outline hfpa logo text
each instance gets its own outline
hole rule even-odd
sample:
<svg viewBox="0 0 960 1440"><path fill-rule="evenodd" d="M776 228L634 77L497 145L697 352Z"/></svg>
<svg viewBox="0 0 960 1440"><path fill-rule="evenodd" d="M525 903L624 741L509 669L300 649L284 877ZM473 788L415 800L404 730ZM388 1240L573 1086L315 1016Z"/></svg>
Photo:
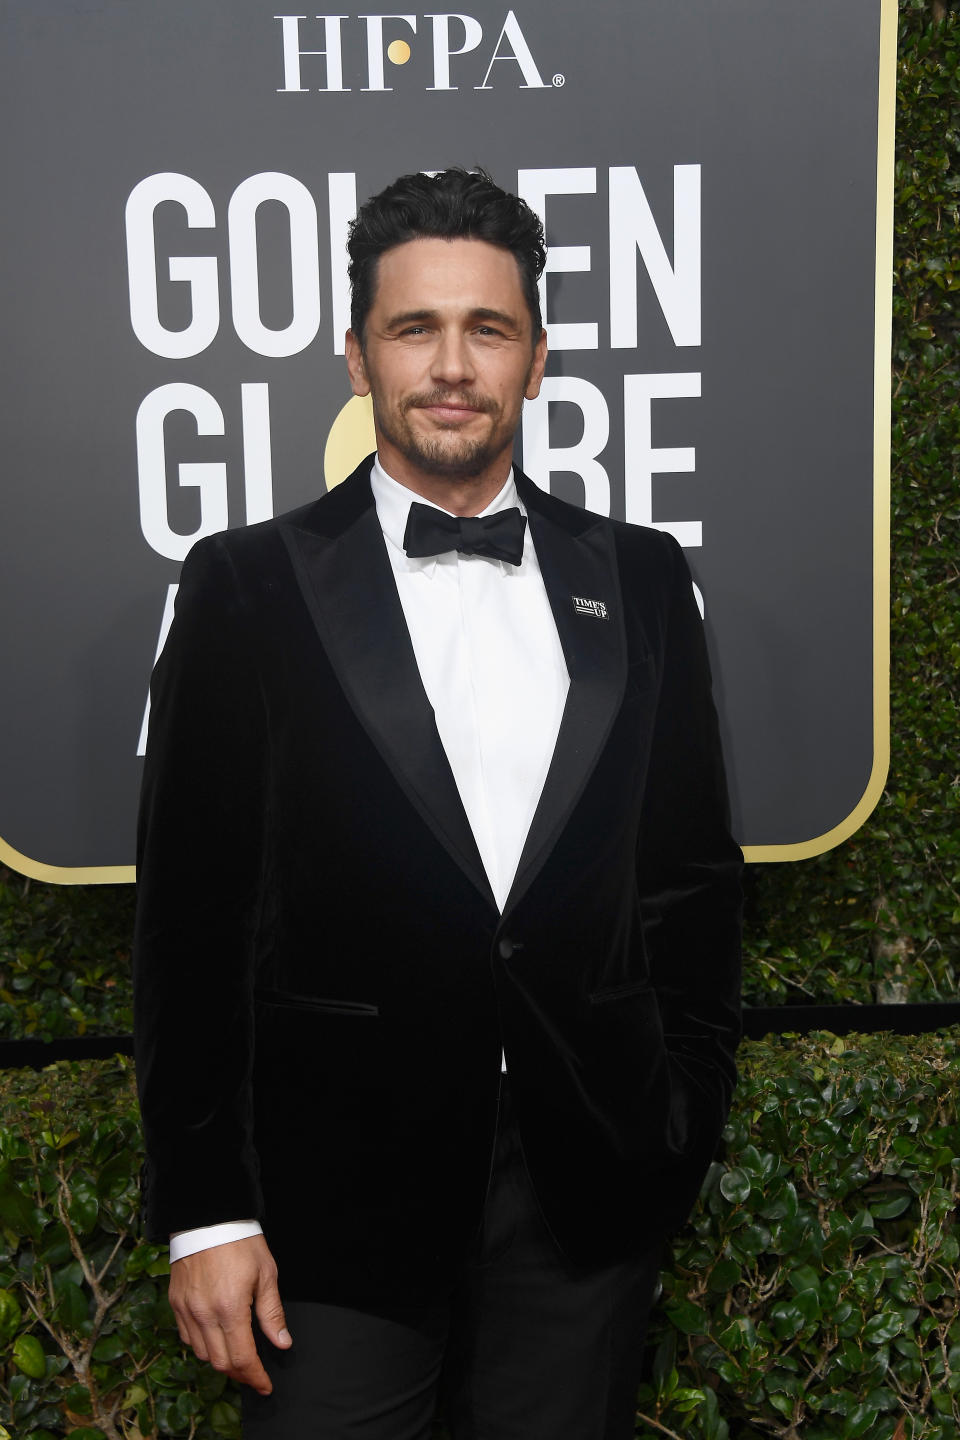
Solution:
<svg viewBox="0 0 960 1440"><path fill-rule="evenodd" d="M390 91L394 87L386 83L386 62L395 67L405 65L413 53L410 40L398 36L412 34L415 42L427 27L418 33L418 20L429 23L429 43L432 50L432 83L424 88L431 91L454 91L461 87L451 79L451 60L478 52L472 64L472 89L493 90L495 80L505 83L509 74L520 89L548 89L562 87L566 77L557 73L545 81L514 11L509 9L492 46L479 21L467 14L387 15L319 15L310 19L303 15L276 15L282 29L283 83L278 93L345 92L353 87L344 84L344 53L352 66L361 66L365 58L365 84L359 87L363 91ZM385 35L385 22L394 36Z"/></svg>

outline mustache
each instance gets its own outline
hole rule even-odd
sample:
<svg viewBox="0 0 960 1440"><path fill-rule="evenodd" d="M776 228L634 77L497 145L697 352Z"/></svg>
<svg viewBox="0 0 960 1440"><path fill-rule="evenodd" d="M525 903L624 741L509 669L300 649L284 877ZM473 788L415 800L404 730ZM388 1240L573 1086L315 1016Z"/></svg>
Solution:
<svg viewBox="0 0 960 1440"><path fill-rule="evenodd" d="M453 405L462 406L483 413L492 413L497 407L494 401L478 392L466 391L457 391L438 387L430 391L414 394L405 398L402 407L404 413L413 408L423 408L439 405Z"/></svg>

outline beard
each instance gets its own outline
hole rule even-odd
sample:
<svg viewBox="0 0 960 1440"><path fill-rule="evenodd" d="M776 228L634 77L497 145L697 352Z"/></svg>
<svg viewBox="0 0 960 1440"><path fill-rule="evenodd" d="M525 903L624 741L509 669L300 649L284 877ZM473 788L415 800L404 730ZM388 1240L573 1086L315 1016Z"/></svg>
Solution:
<svg viewBox="0 0 960 1440"><path fill-rule="evenodd" d="M437 477L459 480L478 478L503 449L496 422L500 412L495 402L484 396L470 392L437 390L405 397L396 414L384 417L374 401L376 423L382 435L413 465L423 472ZM494 422L486 436L470 437L459 435L457 422L436 425L436 434L426 435L418 434L407 419L409 411L450 402L462 404L477 412L494 416Z"/></svg>

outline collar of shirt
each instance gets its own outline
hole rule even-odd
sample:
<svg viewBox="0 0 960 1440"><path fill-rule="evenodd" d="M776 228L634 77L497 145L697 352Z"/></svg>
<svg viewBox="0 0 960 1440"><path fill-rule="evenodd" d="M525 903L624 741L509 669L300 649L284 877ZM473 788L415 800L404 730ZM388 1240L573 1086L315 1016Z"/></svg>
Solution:
<svg viewBox="0 0 960 1440"><path fill-rule="evenodd" d="M411 571L422 571L428 578L432 578L441 557L410 558L403 549L403 542L410 506L415 501L443 511L443 507L439 506L394 480L383 468L377 454L372 469L370 479L379 522L395 565ZM524 516L526 511L518 495L512 467L507 481L493 500L480 514L486 516L516 506ZM516 574L518 568L499 560L485 559L485 563L496 565L505 576ZM525 558L530 539L529 523L525 529L524 544ZM458 558L457 552L451 551L450 556L454 561Z"/></svg>

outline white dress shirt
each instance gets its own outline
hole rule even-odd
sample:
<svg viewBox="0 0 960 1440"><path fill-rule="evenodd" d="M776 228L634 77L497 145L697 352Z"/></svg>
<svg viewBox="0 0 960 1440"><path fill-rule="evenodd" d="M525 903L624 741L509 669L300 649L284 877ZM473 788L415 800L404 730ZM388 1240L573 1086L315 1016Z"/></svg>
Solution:
<svg viewBox="0 0 960 1440"><path fill-rule="evenodd" d="M430 503L389 477L376 459L370 478L377 512L421 679L498 908L505 905L553 753L570 681L528 524L521 565L449 551L436 557L408 558L402 544L411 502ZM171 1239L170 1260L261 1232L257 1221L238 1221L182 1232ZM512 473L483 515L520 505Z"/></svg>

